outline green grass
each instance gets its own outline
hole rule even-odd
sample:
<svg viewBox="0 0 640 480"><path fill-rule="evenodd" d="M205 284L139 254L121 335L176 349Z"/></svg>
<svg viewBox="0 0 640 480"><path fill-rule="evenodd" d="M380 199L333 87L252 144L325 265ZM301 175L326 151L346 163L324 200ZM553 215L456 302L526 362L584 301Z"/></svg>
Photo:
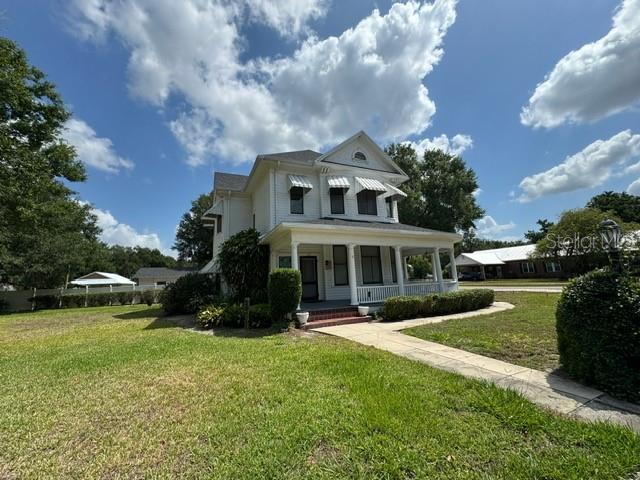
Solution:
<svg viewBox="0 0 640 480"><path fill-rule="evenodd" d="M629 475L640 465L640 438L629 430L602 424L592 425L561 418L537 408L517 394L370 348L327 336L255 332L244 338L241 331L219 331L215 336L192 333L156 316L159 311L142 307L108 307L0 316L0 478L117 478L124 477L183 478L411 478L452 479L526 478L619 479Z"/></svg>
<svg viewBox="0 0 640 480"><path fill-rule="evenodd" d="M534 286L538 287L553 286L564 286L568 284L568 281L554 278L533 278L529 279L493 279L482 281L461 281L459 285L470 286L502 286L506 287L515 286Z"/></svg>
<svg viewBox="0 0 640 480"><path fill-rule="evenodd" d="M555 310L560 294L513 292L496 292L496 300L508 302L515 305L514 309L490 315L485 315L463 319L450 320L445 322L408 329L404 333L428 340L531 368L548 371L558 368L557 337L555 327Z"/></svg>

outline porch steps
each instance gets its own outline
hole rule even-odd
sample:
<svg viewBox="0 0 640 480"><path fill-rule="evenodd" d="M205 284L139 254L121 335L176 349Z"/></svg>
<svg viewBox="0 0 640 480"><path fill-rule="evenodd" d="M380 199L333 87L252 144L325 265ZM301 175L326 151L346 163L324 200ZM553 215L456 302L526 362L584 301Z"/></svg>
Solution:
<svg viewBox="0 0 640 480"><path fill-rule="evenodd" d="M301 328L304 330L308 330L316 328L332 326L345 325L351 324L368 322L372 320L372 316L366 315L368 316L343 317L321 320L309 321Z"/></svg>

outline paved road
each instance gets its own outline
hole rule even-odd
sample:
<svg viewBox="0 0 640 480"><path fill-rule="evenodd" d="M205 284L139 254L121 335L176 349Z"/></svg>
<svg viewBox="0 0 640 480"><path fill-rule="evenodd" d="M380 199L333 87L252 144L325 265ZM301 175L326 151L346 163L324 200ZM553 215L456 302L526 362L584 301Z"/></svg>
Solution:
<svg viewBox="0 0 640 480"><path fill-rule="evenodd" d="M562 286L494 286L478 284L479 285L461 285L459 289L469 289L482 288L491 289L497 292L527 292L550 293L561 293L563 288Z"/></svg>
<svg viewBox="0 0 640 480"><path fill-rule="evenodd" d="M618 401L600 391L552 374L512 364L403 334L401 330L416 326L441 322L446 320L493 313L513 308L512 304L496 301L492 306L478 311L446 316L416 319L397 322L374 322L318 328L313 330L336 336L383 350L445 370L460 374L467 377L485 380L503 388L515 390L536 404L573 417L589 421L607 421L628 426L640 433L640 405Z"/></svg>

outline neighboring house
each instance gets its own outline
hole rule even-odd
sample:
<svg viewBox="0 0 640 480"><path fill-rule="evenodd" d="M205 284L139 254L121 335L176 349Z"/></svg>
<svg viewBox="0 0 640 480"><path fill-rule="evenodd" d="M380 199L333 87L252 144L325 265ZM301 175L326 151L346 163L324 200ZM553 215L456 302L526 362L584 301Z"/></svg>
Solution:
<svg viewBox="0 0 640 480"><path fill-rule="evenodd" d="M179 278L194 271L189 270L171 269L163 267L142 267L134 274L133 279L138 285L155 285L159 286L174 283Z"/></svg>
<svg viewBox="0 0 640 480"><path fill-rule="evenodd" d="M462 253L456 257L455 262L460 273L473 272L479 273L481 278L485 279L490 278L553 278L562 276L562 264L552 259L533 259L529 257L535 250L535 244L526 245L476 251L472 253Z"/></svg>
<svg viewBox="0 0 640 480"><path fill-rule="evenodd" d="M70 282L70 284L75 286L92 287L119 286L124 285L135 285L135 282L127 278L114 273L100 272L96 271L78 278Z"/></svg>
<svg viewBox="0 0 640 480"><path fill-rule="evenodd" d="M253 226L261 233L261 242L270 247L270 268L291 267L301 270L304 301L331 300L347 300L352 304L380 302L389 296L401 294L418 294L457 289L455 266L451 282L443 280L440 254L446 254L453 264L453 246L461 240L461 235L401 224L398 220L398 203L407 195L398 187L409 178L368 135L362 131L324 154L310 150L258 155L249 176L214 172L214 203L202 220L213 228L213 259L201 272L216 273L216 256L222 243L232 235ZM405 257L425 253L432 254L435 282L408 282Z"/></svg>

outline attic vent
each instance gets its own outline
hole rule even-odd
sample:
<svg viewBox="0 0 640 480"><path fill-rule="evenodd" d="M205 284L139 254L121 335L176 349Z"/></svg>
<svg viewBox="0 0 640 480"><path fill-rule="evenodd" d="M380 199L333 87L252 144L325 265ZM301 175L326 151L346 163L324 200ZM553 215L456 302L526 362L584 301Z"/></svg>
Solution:
<svg viewBox="0 0 640 480"><path fill-rule="evenodd" d="M366 156L363 152L359 151L356 151L353 155L353 159L357 161L366 162L367 160Z"/></svg>

